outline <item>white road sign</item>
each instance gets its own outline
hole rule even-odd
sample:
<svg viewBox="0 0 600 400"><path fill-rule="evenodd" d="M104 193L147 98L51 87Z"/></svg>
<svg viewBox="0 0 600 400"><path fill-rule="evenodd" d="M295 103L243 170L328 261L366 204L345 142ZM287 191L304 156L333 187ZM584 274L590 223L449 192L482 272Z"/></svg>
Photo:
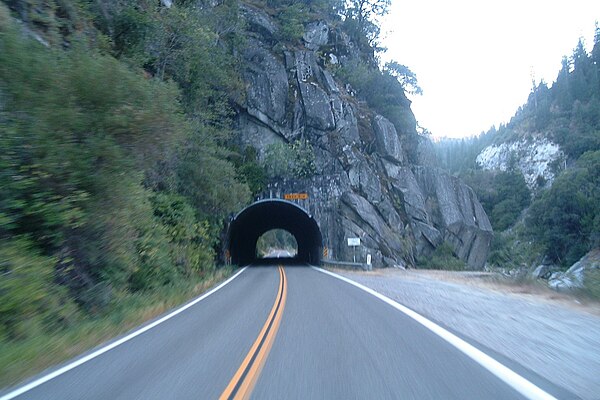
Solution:
<svg viewBox="0 0 600 400"><path fill-rule="evenodd" d="M347 238L348 246L352 247L356 246L360 246L360 238Z"/></svg>

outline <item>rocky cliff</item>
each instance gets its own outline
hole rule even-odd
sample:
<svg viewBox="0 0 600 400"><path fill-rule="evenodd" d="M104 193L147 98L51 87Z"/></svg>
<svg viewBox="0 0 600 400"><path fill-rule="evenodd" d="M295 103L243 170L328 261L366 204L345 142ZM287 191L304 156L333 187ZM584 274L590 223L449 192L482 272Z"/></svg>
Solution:
<svg viewBox="0 0 600 400"><path fill-rule="evenodd" d="M359 57L356 47L344 32L321 20L306 25L301 44L291 45L277 41L278 24L266 11L247 4L241 4L241 12L246 22L247 39L243 55L243 76L246 87L245 100L239 107L236 123L238 140L242 146L253 146L261 157L272 144L303 139L311 145L314 153L317 175L308 178L271 181L264 196L280 196L288 192L307 192L310 198L300 202L318 221L329 256L339 260L352 260L354 250L347 246L346 238L361 237L361 246L357 251L357 258L363 259L371 253L374 267L414 265L416 257L424 257L445 241L453 245L454 253L474 269L482 268L486 260L492 236L492 228L482 207L471 189L432 165L426 139L418 137L409 99L404 98L401 105L409 117L406 124L396 126L383 116L377 114L356 97L352 88L336 77L335 70Z"/></svg>
<svg viewBox="0 0 600 400"><path fill-rule="evenodd" d="M476 162L484 169L491 170L495 169L505 171L510 169L512 162L521 171L530 190L534 190L541 184L551 186L556 174L553 164L565 159L565 155L558 145L542 135L537 135L536 137L498 144L489 146L483 149L481 153L477 156Z"/></svg>

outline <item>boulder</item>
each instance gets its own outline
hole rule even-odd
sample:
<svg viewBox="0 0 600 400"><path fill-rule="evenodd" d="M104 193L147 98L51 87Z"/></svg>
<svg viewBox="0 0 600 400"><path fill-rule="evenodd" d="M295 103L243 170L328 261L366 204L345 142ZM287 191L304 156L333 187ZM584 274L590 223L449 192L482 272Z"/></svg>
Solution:
<svg viewBox="0 0 600 400"><path fill-rule="evenodd" d="M543 279L548 280L552 274L558 271L559 267L555 265L551 264L542 264L538 266L530 273L530 277L533 279Z"/></svg>
<svg viewBox="0 0 600 400"><path fill-rule="evenodd" d="M513 160L517 160L516 167L521 171L530 190L535 191L538 185L538 178L541 177L550 186L555 177L555 172L552 165L562 159L565 155L559 145L542 136L537 136L530 139L524 139L517 141L502 143L488 146L477 156L476 161L483 169L492 170L498 169L504 171L512 168Z"/></svg>
<svg viewBox="0 0 600 400"><path fill-rule="evenodd" d="M303 39L306 47L311 50L318 50L318 48L328 43L329 37L329 28L326 22L322 21L318 21L307 24Z"/></svg>
<svg viewBox="0 0 600 400"><path fill-rule="evenodd" d="M548 281L548 286L554 290L564 292L571 291L579 287L576 282L575 282L564 273L562 272L554 272L550 277Z"/></svg>
<svg viewBox="0 0 600 400"><path fill-rule="evenodd" d="M372 124L376 139L377 149L382 156L390 161L401 163L405 160L404 152L396 130L393 124L383 116L377 115L373 120Z"/></svg>
<svg viewBox="0 0 600 400"><path fill-rule="evenodd" d="M416 162L419 165L430 167L435 167L437 164L437 158L433 144L429 138L420 136L418 141Z"/></svg>
<svg viewBox="0 0 600 400"><path fill-rule="evenodd" d="M276 133L269 127L249 115L242 114L237 120L237 125L239 133L239 141L244 146L251 146L257 149L259 154L259 158L263 159L266 149L271 145L277 143L281 143L283 140L281 136Z"/></svg>
<svg viewBox="0 0 600 400"><path fill-rule="evenodd" d="M565 291L584 288L592 284L598 284L590 282L587 278L591 271L600 271L600 249L594 249L585 255L565 272L554 272L549 279L548 284L551 288L560 291Z"/></svg>
<svg viewBox="0 0 600 400"><path fill-rule="evenodd" d="M306 119L306 125L321 131L327 131L335 129L335 122L329 97L316 83L310 82L309 83L301 82L299 83Z"/></svg>
<svg viewBox="0 0 600 400"><path fill-rule="evenodd" d="M358 122L352 105L346 101L334 96L332 99L332 107L335 123L337 135L339 139L341 147L350 145L351 146L360 143L360 139L358 127Z"/></svg>

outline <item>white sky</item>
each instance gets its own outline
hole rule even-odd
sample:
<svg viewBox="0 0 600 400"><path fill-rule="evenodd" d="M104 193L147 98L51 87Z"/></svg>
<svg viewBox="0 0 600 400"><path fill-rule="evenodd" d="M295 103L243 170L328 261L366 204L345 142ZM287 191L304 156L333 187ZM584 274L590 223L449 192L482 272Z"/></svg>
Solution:
<svg viewBox="0 0 600 400"><path fill-rule="evenodd" d="M382 24L383 45L389 49L382 58L386 61L392 59L408 66L416 74L424 95L411 97L412 109L420 125L432 132L434 136L461 137L475 135L495 125L508 122L519 106L525 103L532 87L532 71L538 83L542 78L550 85L556 78L564 55L570 56L580 36L585 38L587 50L591 51L596 20L600 20L600 0L498 0L494 1L472 0L393 0L390 12Z"/></svg>

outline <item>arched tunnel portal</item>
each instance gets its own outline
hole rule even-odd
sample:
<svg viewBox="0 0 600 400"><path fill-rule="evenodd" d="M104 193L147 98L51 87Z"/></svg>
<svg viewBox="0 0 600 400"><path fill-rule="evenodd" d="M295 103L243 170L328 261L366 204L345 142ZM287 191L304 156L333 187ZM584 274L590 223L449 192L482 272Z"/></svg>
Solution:
<svg viewBox="0 0 600 400"><path fill-rule="evenodd" d="M266 232L273 229L282 229L288 231L295 237L298 247L298 252L295 258L301 262L315 265L320 263L322 248L322 237L320 229L315 219L304 209L298 205L289 201L278 199L269 199L255 202L244 209L234 217L229 226L227 237L226 248L229 252L232 263L241 266L257 262L256 248L259 237Z"/></svg>

